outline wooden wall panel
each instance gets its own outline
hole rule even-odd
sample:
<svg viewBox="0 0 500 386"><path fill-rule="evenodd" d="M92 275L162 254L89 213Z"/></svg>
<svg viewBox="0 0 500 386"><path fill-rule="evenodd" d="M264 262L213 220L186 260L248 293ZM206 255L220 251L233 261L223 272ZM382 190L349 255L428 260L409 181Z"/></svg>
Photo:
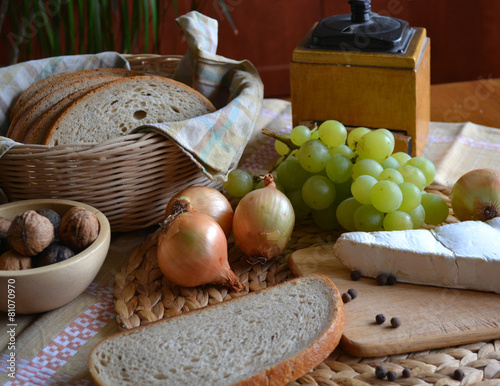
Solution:
<svg viewBox="0 0 500 386"><path fill-rule="evenodd" d="M322 18L336 14L349 13L351 8L346 0L225 0L238 30L236 34L215 0L201 1L203 14L219 19L219 54L235 59L248 59L257 67L264 82L266 97L280 97L290 95L289 66L293 50L311 27ZM490 0L405 0L372 0L372 11L406 20L414 27L425 27L432 41L431 64L431 83L451 82L496 77L500 77L500 52L498 46L500 39L500 24L497 19L500 14L500 1ZM168 7L162 17L160 54L183 54L187 48L181 32L174 20L174 12L171 2L164 2ZM0 45L0 65L7 65L7 42L3 41ZM189 11L192 5L192 1L178 1L178 15ZM144 47L138 47L139 52L145 52Z"/></svg>

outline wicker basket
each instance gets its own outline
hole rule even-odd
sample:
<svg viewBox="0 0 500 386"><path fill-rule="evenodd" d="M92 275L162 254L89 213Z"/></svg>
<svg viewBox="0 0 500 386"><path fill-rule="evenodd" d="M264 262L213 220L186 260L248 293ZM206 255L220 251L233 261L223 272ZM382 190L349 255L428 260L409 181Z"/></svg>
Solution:
<svg viewBox="0 0 500 386"><path fill-rule="evenodd" d="M207 178L193 161L172 141L158 134L148 133L127 135L98 144L70 145L50 147L42 145L17 145L10 149L0 160L0 186L9 201L38 198L55 198L70 199L92 205L101 211L108 217L113 231L129 231L147 227L158 223L162 220L168 200L176 193L186 187L194 185L204 185L220 189L221 183ZM139 55L125 55L133 70L172 78L181 56Z"/></svg>

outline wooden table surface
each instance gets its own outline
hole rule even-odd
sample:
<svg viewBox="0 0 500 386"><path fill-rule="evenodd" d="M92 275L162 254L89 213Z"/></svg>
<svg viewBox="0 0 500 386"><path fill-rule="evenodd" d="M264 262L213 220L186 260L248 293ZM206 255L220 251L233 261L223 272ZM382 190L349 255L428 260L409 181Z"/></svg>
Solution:
<svg viewBox="0 0 500 386"><path fill-rule="evenodd" d="M470 121L482 125L493 127L500 128L500 78L479 78L473 81L431 85L431 121L440 122L463 122Z"/></svg>

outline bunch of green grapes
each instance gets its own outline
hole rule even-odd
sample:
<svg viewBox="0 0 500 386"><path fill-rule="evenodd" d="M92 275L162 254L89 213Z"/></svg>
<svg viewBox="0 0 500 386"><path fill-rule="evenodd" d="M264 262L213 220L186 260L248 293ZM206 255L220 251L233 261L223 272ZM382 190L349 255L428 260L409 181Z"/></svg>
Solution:
<svg viewBox="0 0 500 386"><path fill-rule="evenodd" d="M439 225L447 219L449 212L448 205L441 196L424 191L434 179L436 171L433 163L425 157L414 157L402 152L394 152L395 138L391 131L384 129L373 130L363 127L354 128L348 132L343 124L335 120L327 120L312 130L302 125L294 127L289 134L276 139L275 149L282 158L274 173L277 185L287 196L293 205L297 220L311 217L317 226L325 230L367 231L417 229L424 224ZM229 194L238 197L255 188L250 175L243 178L239 169L231 172L224 186Z"/></svg>

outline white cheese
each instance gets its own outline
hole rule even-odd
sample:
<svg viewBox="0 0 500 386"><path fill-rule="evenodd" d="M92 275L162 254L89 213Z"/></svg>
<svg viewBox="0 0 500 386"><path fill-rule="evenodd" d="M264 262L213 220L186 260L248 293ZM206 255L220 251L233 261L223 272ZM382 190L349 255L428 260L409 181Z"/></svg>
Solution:
<svg viewBox="0 0 500 386"><path fill-rule="evenodd" d="M334 252L337 258L351 270L357 269L365 276L374 278L383 273L396 275L398 281L412 283L495 292L500 294L500 217L486 222L468 221L440 226L431 231L423 229L403 231L357 232L344 233L335 243Z"/></svg>

